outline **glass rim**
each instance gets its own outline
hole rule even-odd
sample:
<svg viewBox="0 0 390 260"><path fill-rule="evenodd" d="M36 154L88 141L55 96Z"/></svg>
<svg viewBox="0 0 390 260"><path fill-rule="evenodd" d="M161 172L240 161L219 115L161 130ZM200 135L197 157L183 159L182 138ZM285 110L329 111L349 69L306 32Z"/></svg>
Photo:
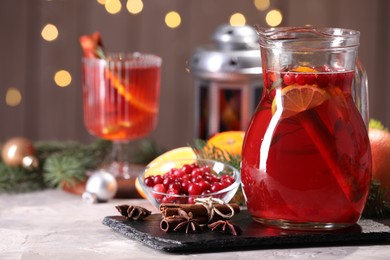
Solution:
<svg viewBox="0 0 390 260"><path fill-rule="evenodd" d="M161 66L162 62L162 58L154 54L149 53L133 52L108 52L105 58L85 57L81 58L83 63L104 63L102 64L111 63L122 63L128 65L148 65Z"/></svg>
<svg viewBox="0 0 390 260"><path fill-rule="evenodd" d="M359 47L360 32L356 30L336 27L317 27L313 26L289 27L279 27L269 28L261 27L256 25L255 28L259 38L260 47L267 48L279 47L297 49L324 49L347 48Z"/></svg>

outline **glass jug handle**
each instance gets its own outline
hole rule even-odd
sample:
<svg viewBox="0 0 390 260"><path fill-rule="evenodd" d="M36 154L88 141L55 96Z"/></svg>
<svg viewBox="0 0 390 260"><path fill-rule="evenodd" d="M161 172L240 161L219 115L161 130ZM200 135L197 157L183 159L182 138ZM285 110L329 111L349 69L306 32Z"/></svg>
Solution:
<svg viewBox="0 0 390 260"><path fill-rule="evenodd" d="M355 103L360 113L367 128L368 128L369 118L369 110L368 87L368 82L366 70L364 68L359 58L357 58L356 62L354 80L353 82L352 93L354 100Z"/></svg>

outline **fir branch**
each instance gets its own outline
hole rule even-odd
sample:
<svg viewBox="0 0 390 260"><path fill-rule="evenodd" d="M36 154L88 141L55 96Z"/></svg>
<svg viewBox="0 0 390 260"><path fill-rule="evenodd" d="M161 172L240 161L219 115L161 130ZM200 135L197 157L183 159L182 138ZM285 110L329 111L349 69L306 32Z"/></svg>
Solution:
<svg viewBox="0 0 390 260"><path fill-rule="evenodd" d="M44 165L44 179L49 187L58 187L62 188L66 184L72 186L86 179L85 169L85 162L79 158L73 156L69 154L64 154L58 153L47 158Z"/></svg>
<svg viewBox="0 0 390 260"><path fill-rule="evenodd" d="M207 145L207 141L205 141L200 139L196 139L195 141L194 139L194 146L192 147L195 153L197 154L198 158L216 160L216 161L220 161L226 163L239 170L240 170L241 156L239 155L233 155L226 151L222 150L222 149L215 146L208 144Z"/></svg>
<svg viewBox="0 0 390 260"><path fill-rule="evenodd" d="M362 212L362 217L369 218L386 218L390 217L390 203L385 200L387 194L388 194L389 190L381 186L380 182L376 181L372 181L370 191L363 213Z"/></svg>
<svg viewBox="0 0 390 260"><path fill-rule="evenodd" d="M141 141L139 145L131 157L131 162L135 164L147 165L145 164L147 164L160 155L166 151L162 148L157 145L154 141L145 139Z"/></svg>
<svg viewBox="0 0 390 260"><path fill-rule="evenodd" d="M12 167L8 166L2 161L0 161L0 193L21 193L34 191L39 190L46 188L41 172L39 170L29 171L21 167Z"/></svg>

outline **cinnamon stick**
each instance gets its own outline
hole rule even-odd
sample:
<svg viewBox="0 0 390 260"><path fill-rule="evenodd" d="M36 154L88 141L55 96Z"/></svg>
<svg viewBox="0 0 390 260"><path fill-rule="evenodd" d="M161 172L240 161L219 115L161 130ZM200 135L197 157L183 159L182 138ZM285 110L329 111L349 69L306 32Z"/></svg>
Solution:
<svg viewBox="0 0 390 260"><path fill-rule="evenodd" d="M165 219L166 218L172 216L179 216L179 210L182 210L188 213L192 212L193 218L197 220L199 224L207 224L207 223L225 219L224 217L216 213L214 213L212 218L210 219L209 213L206 207L201 204L161 204L159 209ZM240 211L238 204L233 203L228 206L223 204L214 204L213 207L222 213L227 215L232 213L229 207L230 206L234 209L234 214L238 214Z"/></svg>
<svg viewBox="0 0 390 260"><path fill-rule="evenodd" d="M166 231L164 232L172 231L181 223L186 220L185 218L177 215L172 216L166 217L161 220L160 225L161 230Z"/></svg>

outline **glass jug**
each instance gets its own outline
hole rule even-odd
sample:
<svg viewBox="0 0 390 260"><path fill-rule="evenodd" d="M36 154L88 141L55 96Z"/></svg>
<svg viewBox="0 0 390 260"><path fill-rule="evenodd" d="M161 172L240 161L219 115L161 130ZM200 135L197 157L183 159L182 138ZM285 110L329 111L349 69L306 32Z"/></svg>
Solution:
<svg viewBox="0 0 390 260"><path fill-rule="evenodd" d="M357 60L357 55L360 33L353 30L333 28L295 27L258 29L263 67L264 88L261 100L246 132L242 154L242 186L248 210L254 220L267 225L287 229L318 230L343 228L354 224L359 220L367 199L371 177L371 153L366 124L368 117L367 80L361 65Z"/></svg>

